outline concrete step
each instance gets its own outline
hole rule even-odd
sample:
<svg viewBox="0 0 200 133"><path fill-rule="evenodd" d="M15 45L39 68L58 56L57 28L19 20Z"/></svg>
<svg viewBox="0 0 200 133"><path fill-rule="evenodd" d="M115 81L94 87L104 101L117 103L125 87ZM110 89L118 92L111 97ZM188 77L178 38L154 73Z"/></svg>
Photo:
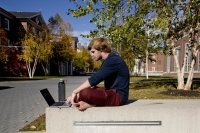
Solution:
<svg viewBox="0 0 200 133"><path fill-rule="evenodd" d="M118 107L96 107L90 108L85 111L81 112L74 108L59 107L50 107L46 109L46 133L100 133L148 133L200 133L200 100L137 100L139 101L131 102L126 105Z"/></svg>

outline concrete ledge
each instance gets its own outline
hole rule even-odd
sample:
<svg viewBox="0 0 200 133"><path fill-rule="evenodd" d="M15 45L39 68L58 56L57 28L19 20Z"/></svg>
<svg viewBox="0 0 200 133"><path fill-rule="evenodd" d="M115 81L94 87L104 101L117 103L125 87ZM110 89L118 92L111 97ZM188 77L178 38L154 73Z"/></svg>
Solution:
<svg viewBox="0 0 200 133"><path fill-rule="evenodd" d="M73 108L66 108L50 107L46 109L46 133L100 133L132 133L130 132L139 133L200 133L200 100L139 100L124 106L116 107L98 107L90 108L83 112L81 112Z"/></svg>

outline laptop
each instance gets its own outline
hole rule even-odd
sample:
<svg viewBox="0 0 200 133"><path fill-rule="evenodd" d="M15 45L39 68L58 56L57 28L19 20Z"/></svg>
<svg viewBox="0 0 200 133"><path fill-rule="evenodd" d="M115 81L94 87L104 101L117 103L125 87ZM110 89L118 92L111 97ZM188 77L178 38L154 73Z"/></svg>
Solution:
<svg viewBox="0 0 200 133"><path fill-rule="evenodd" d="M45 100L49 106L65 107L70 107L70 105L63 101L64 102L55 102L54 98L52 96L47 88L40 90L40 92Z"/></svg>

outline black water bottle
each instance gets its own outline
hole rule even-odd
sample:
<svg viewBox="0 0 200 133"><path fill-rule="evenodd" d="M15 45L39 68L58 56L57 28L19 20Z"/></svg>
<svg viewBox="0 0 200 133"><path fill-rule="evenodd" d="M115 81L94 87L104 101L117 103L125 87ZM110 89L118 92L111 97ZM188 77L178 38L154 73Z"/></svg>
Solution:
<svg viewBox="0 0 200 133"><path fill-rule="evenodd" d="M59 102L64 102L65 100L65 83L63 79L60 79L59 83L58 84L58 98Z"/></svg>

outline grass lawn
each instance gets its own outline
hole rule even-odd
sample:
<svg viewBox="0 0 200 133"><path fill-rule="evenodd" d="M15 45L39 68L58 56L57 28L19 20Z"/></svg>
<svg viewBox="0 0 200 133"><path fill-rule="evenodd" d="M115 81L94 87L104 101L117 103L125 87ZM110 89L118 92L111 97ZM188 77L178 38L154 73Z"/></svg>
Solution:
<svg viewBox="0 0 200 133"><path fill-rule="evenodd" d="M198 84L200 80L200 78L194 79L194 82L192 86L192 91L187 91L177 90L176 88L177 84L177 80L175 78L167 77L150 77L148 80L143 77L131 77L129 100L146 99L200 99L200 84ZM22 129L20 130L24 131L38 131L45 130L45 115L43 115Z"/></svg>
<svg viewBox="0 0 200 133"><path fill-rule="evenodd" d="M131 78L129 99L135 99L133 100L142 99L200 99L200 86L199 81L200 83L200 78L195 78L192 87L192 91L177 90L176 88L177 86L177 79L173 78L165 77L150 77L148 80L143 77L133 77Z"/></svg>
<svg viewBox="0 0 200 133"><path fill-rule="evenodd" d="M45 120L45 114L44 114L40 116L35 120L29 124L24 127L25 128L20 129L20 131L44 131L45 129L45 123L46 125Z"/></svg>

